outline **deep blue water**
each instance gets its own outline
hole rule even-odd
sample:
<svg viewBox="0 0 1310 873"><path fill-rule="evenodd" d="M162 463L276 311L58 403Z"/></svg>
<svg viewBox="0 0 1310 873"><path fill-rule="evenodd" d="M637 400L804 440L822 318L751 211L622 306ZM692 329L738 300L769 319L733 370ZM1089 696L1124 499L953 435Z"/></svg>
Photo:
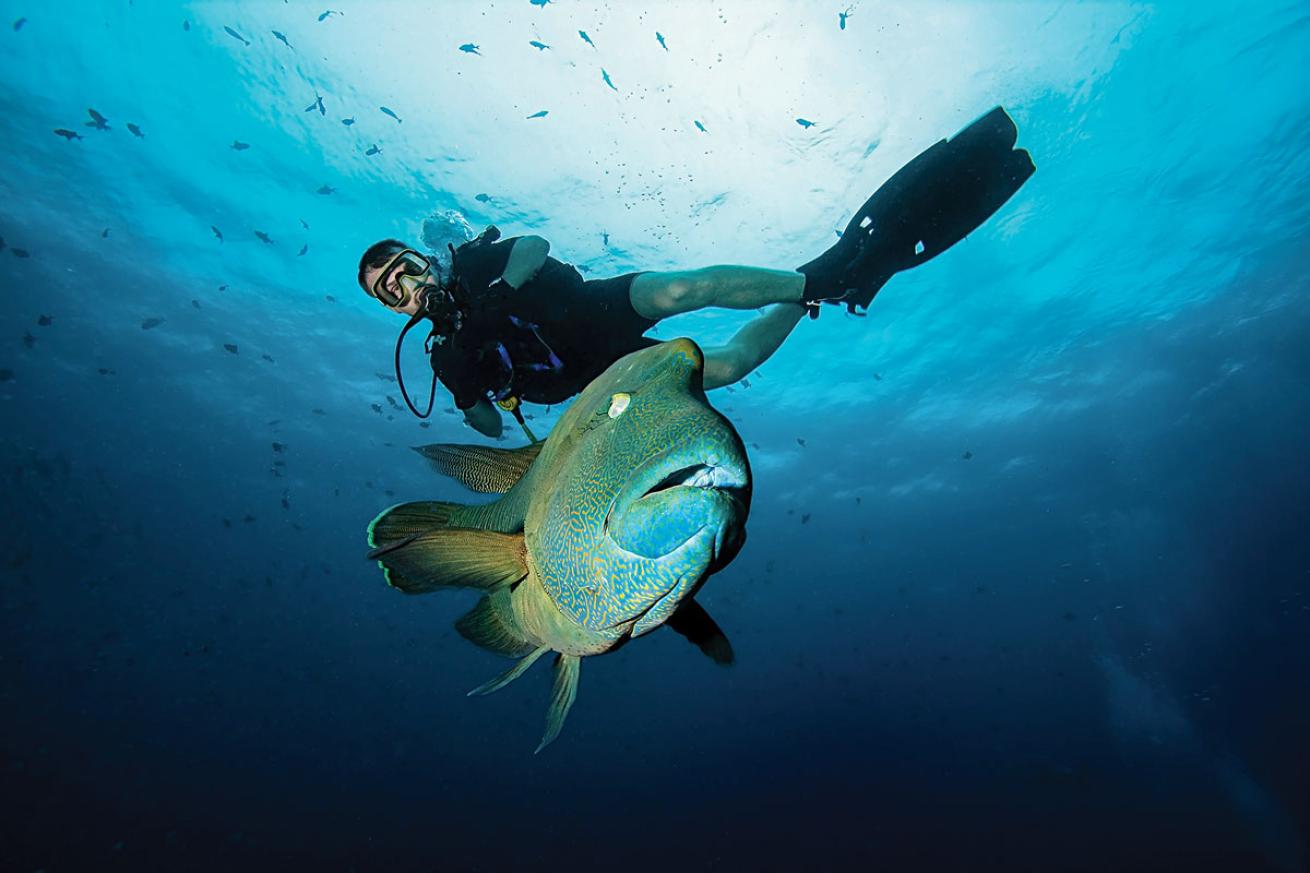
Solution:
<svg viewBox="0 0 1310 873"><path fill-rule="evenodd" d="M0 481L3 485L0 868L16 870L408 870L597 869L1304 870L1310 826L1310 286L1309 11L1305 4L855 3L843 30L837 3L339 3L339 15L297 2L113 3L6 2L0 31L4 168L0 175ZM790 268L818 253L868 193L909 157L998 103L1007 106L1040 170L991 222L949 253L890 282L863 320L832 308L802 325L746 388L710 393L752 448L756 489L746 548L699 596L736 646L737 664L721 670L668 630L583 664L580 695L559 741L534 758L550 685L543 666L491 698L463 696L505 666L452 631L474 595L400 596L363 557L367 520L400 499L473 499L431 473L406 446L476 437L441 411L427 430L386 402L395 318L360 293L353 275L362 248L385 235L412 239L433 209L460 209L473 225L541 235L591 277L728 263ZM657 334L721 343L748 315L715 310L661 325ZM108 131L85 126L89 106L108 118ZM540 432L559 414L533 410Z"/></svg>

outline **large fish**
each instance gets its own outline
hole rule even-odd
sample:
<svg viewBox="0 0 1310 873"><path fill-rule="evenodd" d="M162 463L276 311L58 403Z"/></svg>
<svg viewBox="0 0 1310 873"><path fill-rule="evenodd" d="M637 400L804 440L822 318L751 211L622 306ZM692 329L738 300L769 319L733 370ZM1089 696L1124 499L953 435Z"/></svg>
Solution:
<svg viewBox="0 0 1310 873"><path fill-rule="evenodd" d="M729 421L709 405L702 386L704 359L700 348L689 339L677 339L623 357L590 383L543 441L515 451L478 446L435 445L418 448L438 470L477 491L504 494L492 503L473 506L431 501L402 504L384 511L368 527L369 544L390 585L410 595L453 587L479 588L485 595L456 625L460 634L478 646L519 660L509 671L469 693L490 694L519 676L546 652L556 652L553 692L540 750L556 738L576 694L581 657L608 652L667 623L719 663L731 663L732 649L712 619L692 598L706 578L729 563L743 544L751 494L751 476L743 444Z"/></svg>

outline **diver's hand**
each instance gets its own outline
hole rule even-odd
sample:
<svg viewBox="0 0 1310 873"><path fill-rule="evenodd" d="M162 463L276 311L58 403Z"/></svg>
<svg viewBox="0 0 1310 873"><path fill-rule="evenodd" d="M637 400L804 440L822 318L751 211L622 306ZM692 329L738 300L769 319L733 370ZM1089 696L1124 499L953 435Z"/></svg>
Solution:
<svg viewBox="0 0 1310 873"><path fill-rule="evenodd" d="M474 406L464 411L466 423L485 436L495 439L501 435L503 427L503 420L498 409L485 397L480 399Z"/></svg>

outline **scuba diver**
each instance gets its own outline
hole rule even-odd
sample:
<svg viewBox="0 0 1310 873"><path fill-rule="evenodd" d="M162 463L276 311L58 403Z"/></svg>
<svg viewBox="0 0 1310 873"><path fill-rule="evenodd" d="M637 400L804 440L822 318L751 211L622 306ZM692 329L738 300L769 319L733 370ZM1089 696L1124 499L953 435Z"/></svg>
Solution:
<svg viewBox="0 0 1310 873"><path fill-rule="evenodd" d="M954 245L995 213L1036 170L1027 151L1015 148L1018 128L999 105L950 139L941 140L903 166L866 201L831 248L794 270L725 265L670 272L635 272L608 279L585 281L575 268L549 256L549 242L535 235L502 239L494 226L458 248L449 244L449 266L391 238L374 244L362 256L357 279L363 290L392 311L411 316L397 340L395 362L402 393L412 412L423 418L430 414L438 378L447 387L469 424L487 437L499 437L503 422L496 406L512 412L531 438L520 408L521 401L552 405L574 396L619 357L659 342L643 335L661 319L702 308L771 309L742 327L725 345L705 348L704 387L706 391L738 381L770 358L805 313L817 318L821 304L841 304L859 315L893 274L920 265ZM407 331L425 319L432 325L426 344L434 374L427 409L420 413L408 396L400 372L400 349Z"/></svg>

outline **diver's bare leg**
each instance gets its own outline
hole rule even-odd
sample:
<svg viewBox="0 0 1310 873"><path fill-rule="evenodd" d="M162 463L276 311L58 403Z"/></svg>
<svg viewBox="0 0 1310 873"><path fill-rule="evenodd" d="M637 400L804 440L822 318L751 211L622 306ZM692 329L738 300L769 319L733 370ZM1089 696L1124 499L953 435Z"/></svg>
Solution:
<svg viewBox="0 0 1310 873"><path fill-rule="evenodd" d="M800 302L806 276L793 271L740 266L723 265L685 271L643 273L633 279L629 289L630 300L637 313L646 318L657 320L707 307L720 307L736 309L752 309L776 303L795 303Z"/></svg>
<svg viewBox="0 0 1310 873"><path fill-rule="evenodd" d="M806 312L807 307L798 303L783 303L772 307L769 311L747 323L724 345L704 349L704 389L709 390L739 381L769 358L779 347Z"/></svg>

